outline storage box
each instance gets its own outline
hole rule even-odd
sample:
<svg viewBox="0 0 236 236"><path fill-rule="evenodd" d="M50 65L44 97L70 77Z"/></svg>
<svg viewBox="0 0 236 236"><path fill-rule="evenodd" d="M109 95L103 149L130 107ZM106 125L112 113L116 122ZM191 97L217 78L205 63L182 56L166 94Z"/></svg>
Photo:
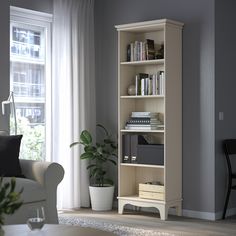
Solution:
<svg viewBox="0 0 236 236"><path fill-rule="evenodd" d="M145 145L138 144L137 147L137 163L140 164L145 164L160 165L164 165L164 145L162 144L155 144L149 145L151 144Z"/></svg>
<svg viewBox="0 0 236 236"><path fill-rule="evenodd" d="M139 197L142 198L158 200L163 200L165 199L165 195L164 186L162 185L145 184L139 184Z"/></svg>

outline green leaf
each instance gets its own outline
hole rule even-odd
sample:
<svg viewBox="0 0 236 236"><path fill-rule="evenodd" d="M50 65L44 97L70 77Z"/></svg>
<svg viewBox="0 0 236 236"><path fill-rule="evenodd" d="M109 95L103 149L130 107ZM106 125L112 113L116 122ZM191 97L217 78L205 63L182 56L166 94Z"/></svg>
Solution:
<svg viewBox="0 0 236 236"><path fill-rule="evenodd" d="M76 145L80 144L80 142L72 142L74 143L70 144L70 148Z"/></svg>
<svg viewBox="0 0 236 236"><path fill-rule="evenodd" d="M112 153L111 155L117 158L119 156L115 153Z"/></svg>
<svg viewBox="0 0 236 236"><path fill-rule="evenodd" d="M12 178L11 179L11 187L10 192L13 192L14 191L16 182L14 177Z"/></svg>
<svg viewBox="0 0 236 236"><path fill-rule="evenodd" d="M90 133L86 130L83 130L80 136L80 141L85 145L90 145L92 142L92 137Z"/></svg>
<svg viewBox="0 0 236 236"><path fill-rule="evenodd" d="M93 153L91 152L86 152L82 154L81 154L80 158L83 159L92 159L93 157Z"/></svg>
<svg viewBox="0 0 236 236"><path fill-rule="evenodd" d="M112 143L111 142L111 147L116 150L118 147L116 144Z"/></svg>
<svg viewBox="0 0 236 236"><path fill-rule="evenodd" d="M110 159L107 160L109 161L115 165L116 165L116 162L114 160Z"/></svg>
<svg viewBox="0 0 236 236"><path fill-rule="evenodd" d="M100 168L96 167L98 168L94 168L91 173L93 177L95 177L99 176Z"/></svg>
<svg viewBox="0 0 236 236"><path fill-rule="evenodd" d="M97 165L94 164L90 164L92 165L88 165L87 168L88 169L92 168L93 167Z"/></svg>
<svg viewBox="0 0 236 236"><path fill-rule="evenodd" d="M13 214L22 204L22 202L20 200L20 196L23 190L22 188L20 192L15 192L15 178L12 178L10 182L9 183L5 183L0 185L0 222L4 223L4 217L2 217L2 215L3 213L8 214ZM2 180L1 178L0 183Z"/></svg>
<svg viewBox="0 0 236 236"><path fill-rule="evenodd" d="M99 124L98 124L95 126L102 128L105 132L107 137L109 134L107 130L103 125Z"/></svg>
<svg viewBox="0 0 236 236"><path fill-rule="evenodd" d="M93 146L85 146L84 149L85 152L95 152L96 150L97 149Z"/></svg>

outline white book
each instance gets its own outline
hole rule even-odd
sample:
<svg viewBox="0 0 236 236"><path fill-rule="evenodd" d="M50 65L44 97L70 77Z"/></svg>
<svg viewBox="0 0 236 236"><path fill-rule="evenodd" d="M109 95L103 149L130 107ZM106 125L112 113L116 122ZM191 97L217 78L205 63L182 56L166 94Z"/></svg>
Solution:
<svg viewBox="0 0 236 236"><path fill-rule="evenodd" d="M132 43L130 44L131 56L131 61L134 61L134 43Z"/></svg>
<svg viewBox="0 0 236 236"><path fill-rule="evenodd" d="M159 72L158 79L159 91L159 95L162 95L162 82L161 75Z"/></svg>
<svg viewBox="0 0 236 236"><path fill-rule="evenodd" d="M158 114L159 113L151 112L141 112L135 113L137 112L132 112L131 117L134 118L157 118Z"/></svg>
<svg viewBox="0 0 236 236"><path fill-rule="evenodd" d="M153 90L152 87L153 89L152 83L152 79L153 81L152 76L150 79L149 77L148 84L148 95L153 95Z"/></svg>
<svg viewBox="0 0 236 236"><path fill-rule="evenodd" d="M146 115L155 115L155 116L159 113L155 112L147 112L143 111L145 112L132 112L132 117L134 115L138 116L139 115L145 116Z"/></svg>
<svg viewBox="0 0 236 236"><path fill-rule="evenodd" d="M165 73L163 71L162 75L163 81L163 95L165 95Z"/></svg>
<svg viewBox="0 0 236 236"><path fill-rule="evenodd" d="M142 126L137 127L133 126L126 126L125 129L130 130L157 130L157 129L156 125L155 127L150 126L152 127L140 127Z"/></svg>
<svg viewBox="0 0 236 236"><path fill-rule="evenodd" d="M145 79L143 79L145 78L141 79L141 94L142 96L145 95Z"/></svg>
<svg viewBox="0 0 236 236"><path fill-rule="evenodd" d="M145 78L145 95L148 95L148 88L149 82L149 78L147 78L149 77Z"/></svg>

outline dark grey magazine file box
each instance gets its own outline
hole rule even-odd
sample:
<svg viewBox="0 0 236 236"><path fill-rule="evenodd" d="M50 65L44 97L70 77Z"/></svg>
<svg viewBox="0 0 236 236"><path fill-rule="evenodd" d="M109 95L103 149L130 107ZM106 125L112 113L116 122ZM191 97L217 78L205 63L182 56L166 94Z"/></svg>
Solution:
<svg viewBox="0 0 236 236"><path fill-rule="evenodd" d="M164 165L164 145L162 144L150 144L140 145L141 144L137 145L137 163L139 164L143 164L160 165Z"/></svg>

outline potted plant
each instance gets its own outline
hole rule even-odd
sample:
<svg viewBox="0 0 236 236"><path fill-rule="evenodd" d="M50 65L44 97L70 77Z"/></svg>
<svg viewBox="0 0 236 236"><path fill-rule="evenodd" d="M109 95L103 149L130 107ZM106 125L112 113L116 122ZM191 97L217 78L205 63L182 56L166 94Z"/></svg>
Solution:
<svg viewBox="0 0 236 236"><path fill-rule="evenodd" d="M8 215L12 214L22 205L22 201L20 201L20 196L23 190L23 189L19 192L15 192L15 178L12 178L10 182L3 183L3 177L1 177L0 180L0 236L4 235L4 230L3 232L2 226L4 223L4 215Z"/></svg>
<svg viewBox="0 0 236 236"><path fill-rule="evenodd" d="M114 159L118 157L116 152L117 148L117 144L112 138L112 136L103 125L97 123L97 127L103 131L103 137L101 141L94 144L92 136L89 131L85 130L81 131L79 142L75 142L70 145L71 148L75 145L80 144L84 146L84 152L80 156L81 159L85 159L89 160L89 164L88 164L87 168L90 172L90 184L89 188L90 196L91 200L92 210L101 211L111 210L113 201L114 189L114 184L112 180L107 177L107 173L108 163L113 163L111 164L116 165L116 161Z"/></svg>

